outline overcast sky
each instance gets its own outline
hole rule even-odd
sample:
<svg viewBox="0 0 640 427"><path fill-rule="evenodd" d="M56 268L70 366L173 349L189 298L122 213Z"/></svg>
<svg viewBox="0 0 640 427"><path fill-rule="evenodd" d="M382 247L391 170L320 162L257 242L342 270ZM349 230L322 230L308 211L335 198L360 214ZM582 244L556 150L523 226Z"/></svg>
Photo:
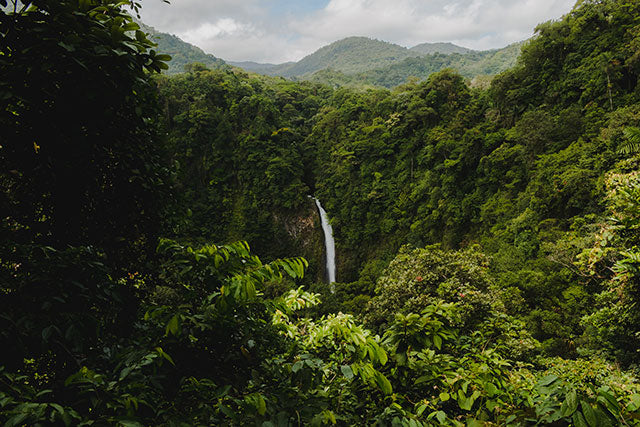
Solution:
<svg viewBox="0 0 640 427"><path fill-rule="evenodd" d="M571 10L576 0L172 0L170 5L158 0L144 0L141 14L143 22L163 32L171 33L222 59L234 61L281 62L298 60L325 45L348 36L367 36L409 47L425 42L450 42L473 49L499 48L530 37L537 23L559 18Z"/></svg>

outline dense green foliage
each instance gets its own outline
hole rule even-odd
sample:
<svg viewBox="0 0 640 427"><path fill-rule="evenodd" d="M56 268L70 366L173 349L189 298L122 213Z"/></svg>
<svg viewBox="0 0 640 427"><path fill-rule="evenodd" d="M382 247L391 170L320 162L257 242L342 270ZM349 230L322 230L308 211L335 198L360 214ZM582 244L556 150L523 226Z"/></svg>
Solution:
<svg viewBox="0 0 640 427"><path fill-rule="evenodd" d="M288 62L279 64L265 63L259 63L251 61L244 61L238 62L228 61L229 64L243 69L247 71L265 75L279 76L281 70L286 70L290 66L295 62Z"/></svg>
<svg viewBox="0 0 640 427"><path fill-rule="evenodd" d="M383 67L369 69L355 74L351 74L330 68L318 71L302 78L315 82L325 84L335 87L343 86L356 88L371 87L382 87L393 88L409 81L426 80L430 75L446 69L453 69L463 76L469 79L486 77L489 81L491 77L515 65L521 49L522 43L516 43L499 50L495 50L464 53L436 53L423 56L410 57Z"/></svg>
<svg viewBox="0 0 640 427"><path fill-rule="evenodd" d="M0 421L7 426L36 425L374 425L409 426L546 425L599 426L640 424L639 342L640 216L639 136L640 116L640 4L625 0L582 1L564 19L539 25L536 37L525 44L516 66L494 78L489 88L471 88L460 74L448 68L390 90L378 88L337 89L311 82L296 82L192 64L179 76L158 76L166 61L126 11L139 5L107 0L35 1L25 6L0 2L0 126L0 321ZM323 246L317 213L309 194L319 197L331 217L337 248L338 280L333 294L323 280Z"/></svg>
<svg viewBox="0 0 640 427"><path fill-rule="evenodd" d="M36 243L47 245L76 245L96 244L107 249L111 257L124 257L132 255L126 252L157 237L159 206L157 202L163 191L163 172L150 121L158 113L150 101L156 95L146 78L147 70L159 71L168 57L151 50L152 44L126 13L115 3L34 1L18 5L23 10L13 14L1 13L0 84L2 139L0 143L0 186L2 193L0 200L2 242Z"/></svg>
<svg viewBox="0 0 640 427"><path fill-rule="evenodd" d="M454 69L461 75L470 79L483 75L496 75L514 66L519 55L522 43L516 43L498 50L494 50L462 53L458 52L446 53L435 53L424 56L406 59L388 66L365 71L354 77L358 80L381 86L391 88L404 83L411 77L423 80L427 78L432 74L448 68Z"/></svg>
<svg viewBox="0 0 640 427"><path fill-rule="evenodd" d="M323 239L320 231L313 231L317 216L310 210L314 203L307 196L312 193L313 182L309 165L312 155L301 142L310 131L313 117L329 92L327 88L311 84L297 84L280 79L266 78L249 78L244 72L211 71L196 65L191 73L169 78L159 78L157 82L164 107L163 131L168 135L168 143L179 199L171 228L172 236L203 241L214 239L229 241L244 239L256 250L271 259L297 252L310 260L312 275L317 275L318 265L322 264L322 253L317 253L314 242Z"/></svg>

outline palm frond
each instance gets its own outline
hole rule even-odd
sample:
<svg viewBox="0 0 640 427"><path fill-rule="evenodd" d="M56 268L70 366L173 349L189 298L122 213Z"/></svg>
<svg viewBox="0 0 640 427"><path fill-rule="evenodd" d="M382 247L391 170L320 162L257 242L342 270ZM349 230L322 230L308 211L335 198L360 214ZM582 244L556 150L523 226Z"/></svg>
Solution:
<svg viewBox="0 0 640 427"><path fill-rule="evenodd" d="M636 127L628 127L623 130L626 140L627 141L620 146L619 153L627 155L632 154L636 154L640 152L640 128Z"/></svg>

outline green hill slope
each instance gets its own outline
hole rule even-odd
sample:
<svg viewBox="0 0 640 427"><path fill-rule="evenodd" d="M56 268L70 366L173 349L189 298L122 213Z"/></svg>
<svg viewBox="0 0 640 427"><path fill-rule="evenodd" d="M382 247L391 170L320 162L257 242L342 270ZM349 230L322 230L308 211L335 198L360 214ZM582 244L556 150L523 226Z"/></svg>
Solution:
<svg viewBox="0 0 640 427"><path fill-rule="evenodd" d="M166 72L168 74L175 74L183 72L185 65L196 62L201 63L210 68L215 69L225 65L225 61L210 54L205 53L202 49L184 41L174 35L157 31L155 28L139 23L143 31L151 35L150 39L158 44L157 51L162 53L171 55L172 59L168 62L169 68Z"/></svg>
<svg viewBox="0 0 640 427"><path fill-rule="evenodd" d="M280 64L264 63L260 63L252 61L243 61L241 62L227 61L227 63L233 66L241 68L247 71L265 75L279 75L282 71L286 70L296 63L294 62L288 62Z"/></svg>
<svg viewBox="0 0 640 427"><path fill-rule="evenodd" d="M284 70L280 70L282 76L289 77L301 76L313 73L322 69L331 68L346 73L356 73L375 68L387 66L416 54L401 46L386 42L363 37L351 37L337 41L324 47Z"/></svg>
<svg viewBox="0 0 640 427"><path fill-rule="evenodd" d="M514 66L520 53L523 42L518 42L498 50L476 52L472 51L466 54L456 53L447 55L438 53L421 57L407 58L400 62L381 68L370 70L362 73L355 78L356 81L364 81L371 84L387 87L393 87L403 83L410 77L416 77L420 79L426 79L429 75L447 68L453 68L466 78L471 78L481 75L495 75Z"/></svg>
<svg viewBox="0 0 640 427"><path fill-rule="evenodd" d="M447 54L457 53L464 54L475 52L474 50L458 46L452 43L423 43L410 48L410 51L415 52L421 54L428 55L436 53Z"/></svg>
<svg viewBox="0 0 640 427"><path fill-rule="evenodd" d="M363 37L350 37L333 43L294 63L274 64L263 64L252 62L229 62L229 64L260 74L288 77L297 80L307 80L337 87L376 86L393 87L406 82L409 77L416 77L421 80L426 78L431 74L451 67L469 79L484 75L495 75L511 67L515 64L523 42L515 43L502 49L483 51L476 51L458 46L451 43L424 43L409 49L395 44Z"/></svg>

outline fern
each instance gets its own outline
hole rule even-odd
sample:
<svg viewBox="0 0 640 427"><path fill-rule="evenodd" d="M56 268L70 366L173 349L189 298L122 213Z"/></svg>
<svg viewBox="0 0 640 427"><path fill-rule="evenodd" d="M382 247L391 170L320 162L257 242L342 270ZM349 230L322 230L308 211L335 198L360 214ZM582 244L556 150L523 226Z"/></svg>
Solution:
<svg viewBox="0 0 640 427"><path fill-rule="evenodd" d="M626 140L622 145L619 150L620 153L625 155L636 154L640 152L640 128L636 127L628 127L623 130Z"/></svg>

